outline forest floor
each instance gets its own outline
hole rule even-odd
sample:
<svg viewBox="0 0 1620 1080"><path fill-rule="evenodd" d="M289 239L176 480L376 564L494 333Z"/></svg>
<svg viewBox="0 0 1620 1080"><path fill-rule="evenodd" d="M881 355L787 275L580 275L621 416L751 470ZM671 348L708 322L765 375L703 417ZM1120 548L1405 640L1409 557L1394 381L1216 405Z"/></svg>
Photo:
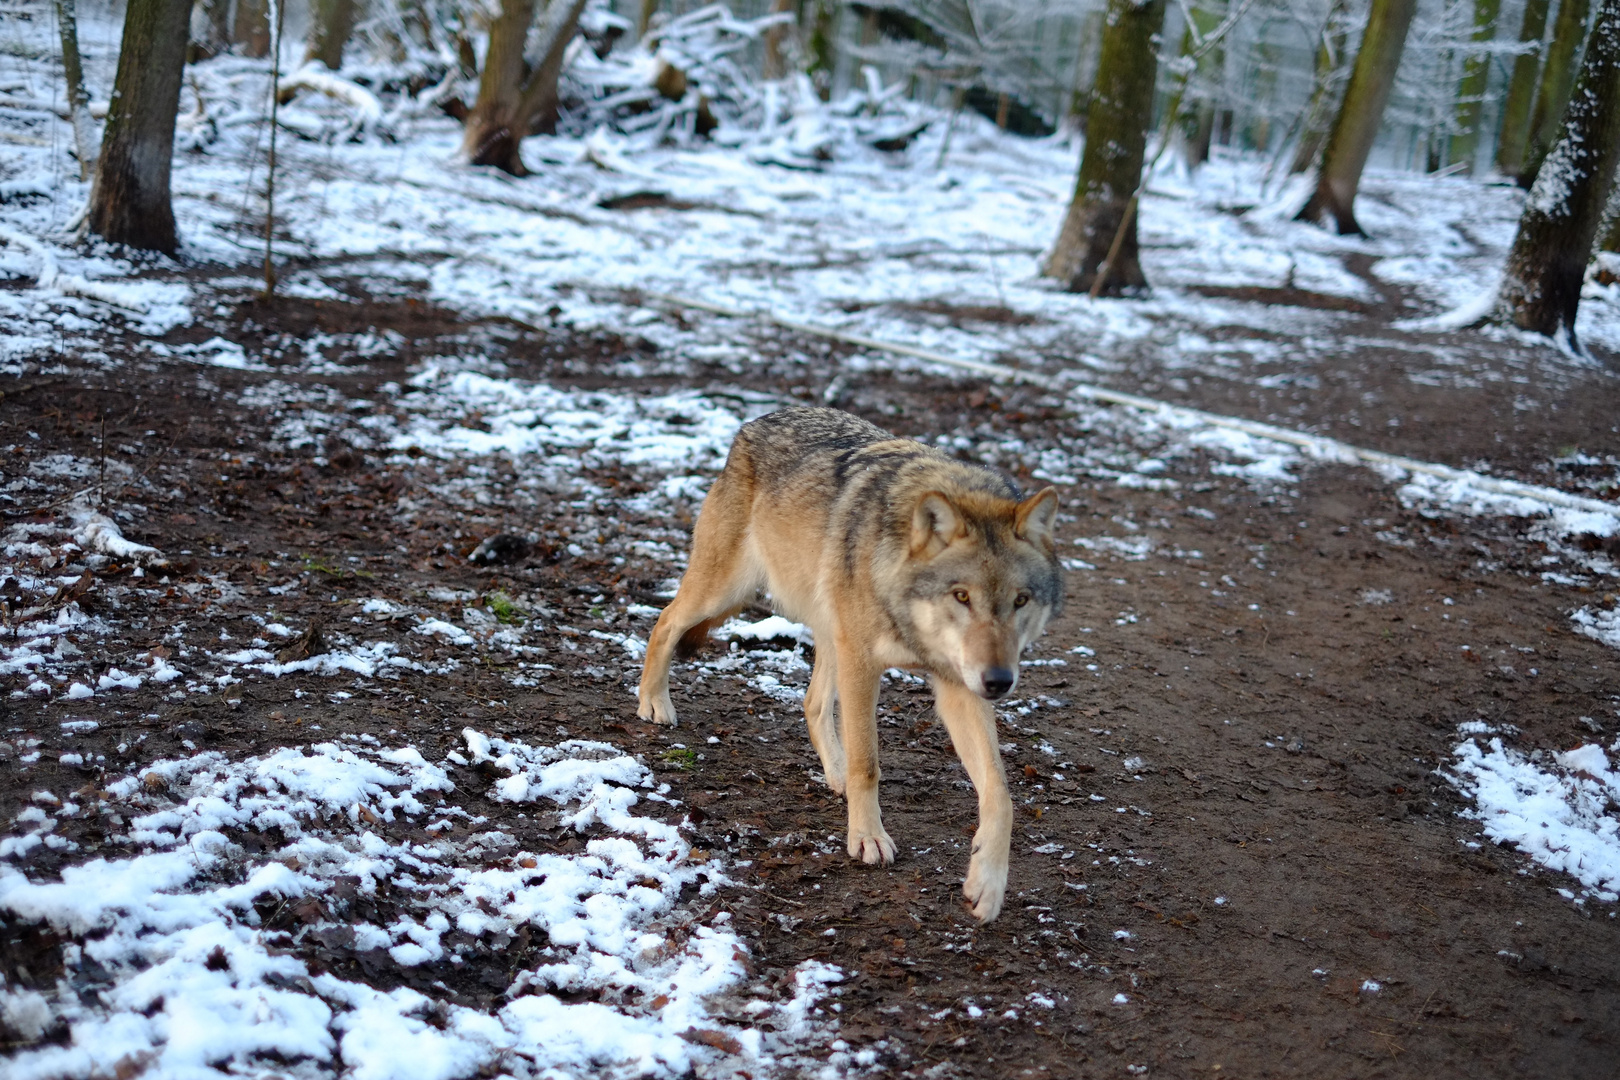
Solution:
<svg viewBox="0 0 1620 1080"><path fill-rule="evenodd" d="M127 515L125 536L163 550L170 564L135 578L131 560L104 560L78 604L89 616L52 670L80 682L177 665L184 678L8 703L0 797L7 816L76 799L86 810L56 818L61 845L28 855L30 879L82 860L134 854L110 780L200 752L258 760L280 747L367 736L442 760L469 727L514 741L608 741L651 765L689 827L690 858L723 865L725 887L682 896L682 921L725 923L746 942L748 981L764 1001L786 1001L806 960L839 968L838 1016L778 1071L870 1068L913 1075L1608 1076L1620 1037L1620 965L1614 902L1574 895L1567 877L1481 839L1466 796L1446 778L1469 722L1483 721L1525 753L1563 751L1617 725L1612 650L1570 624L1570 602L1613 607L1599 586L1560 587L1556 551L1509 519L1424 511L1373 472L1339 465L1257 470L1219 449L1174 449L1124 416L1047 393L850 360L848 350L789 335L740 371L714 364L637 377L624 369L658 355L645 341L463 317L416 299L344 302L223 296L212 314L163 338L175 351L219 337L242 344L253 363L233 368L192 361L86 365L65 354L8 387L0 408L13 499L8 518L48 543L74 490ZM958 895L975 802L922 687L901 679L887 684L881 707L886 821L902 852L893 868L863 867L843 854L844 806L822 783L789 687L804 684L803 645L721 643L674 675L682 728L661 730L634 717L635 657L611 643L647 632L696 503L636 511L659 481L589 450L539 484L516 457L448 453L429 437L510 433L491 392L423 427L406 390L428 356L449 372L458 356L498 384L569 388L605 414L620 397L664 403L646 411L676 436L714 420L693 406L749 415L789 401L831 401L907 435L965 434L1023 476L1068 455L1061 544L1071 550L1067 608L1038 645L1002 729L1019 814L1008 906L995 924L976 926ZM1488 345L1471 350L1479 374L1523 375L1560 408L1523 410L1487 376L1472 398L1405 377L1401 353L1360 354L1287 403L1182 389L1189 404L1331 430L1345 421L1341 398L1373 392L1407 424L1372 429L1381 448L1533 477L1567 448L1610 449L1620 389L1607 373ZM445 984L441 965L396 964L383 949L312 932L327 913L270 909L263 927L275 945L319 969L477 1007L502 999L507 976ZM362 636L391 638L411 665L371 677L344 666L267 666L266 622L289 636L319 625L331 654ZM63 936L11 921L0 954L8 983L49 990L75 959ZM466 789L466 805L531 850L578 851L573 832ZM502 531L532 537L501 566L469 562L475 543ZM714 1032L699 1074L745 1071ZM369 917L384 925L410 905L384 890ZM424 618L467 628L462 637L402 632ZM1154 374L1125 368L1112 384L1151 391ZM420 821L393 827L415 841L457 834L423 832ZM478 960L513 971L526 957L488 955ZM1544 476L1580 488L1580 469ZM168 798L154 782L130 798ZM377 421L401 433L384 449Z"/></svg>
<svg viewBox="0 0 1620 1080"><path fill-rule="evenodd" d="M68 236L85 197L50 109L1 105L0 222L43 245L0 250L0 1031L11 1065L30 1078L171 1075L208 1066L253 1075L445 1080L474 1075L1612 1077L1620 1043L1619 543L1620 285L1587 283L1579 356L1501 329L1446 331L1433 318L1482 296L1510 241L1523 194L1506 185L1374 171L1357 201L1369 239L1294 224L1266 162L1223 152L1196 173L1156 175L1140 213L1149 298L1094 301L1060 292L1033 271L1067 200L1078 147L937 116L907 150L878 153L853 128L886 101L804 105L727 145L648 146L609 133L530 141L536 174L524 181L455 164L455 124L401 108L391 137L349 143L340 105L299 99L281 114L333 141L282 140L276 300L257 298L264 64L225 58L189 69L175 178L180 260L133 260ZM976 801L918 679L886 675L880 715L885 822L900 851L892 868L849 861L843 804L821 782L798 709L814 648L802 629L749 611L672 677L679 729L635 718L640 649L681 573L692 520L740 422L793 402L827 403L1060 492L1067 607L1027 656L1016 698L998 706L1017 811L1008 902L997 922L979 927L959 896ZM1149 397L1546 488L1511 498L1474 479L1355 467L1182 412L1106 407L1066 390L1002 384L747 318L719 317L660 293L751 309ZM55 71L45 48L11 61L45 102ZM93 80L109 81L117 27L86 35Z"/></svg>

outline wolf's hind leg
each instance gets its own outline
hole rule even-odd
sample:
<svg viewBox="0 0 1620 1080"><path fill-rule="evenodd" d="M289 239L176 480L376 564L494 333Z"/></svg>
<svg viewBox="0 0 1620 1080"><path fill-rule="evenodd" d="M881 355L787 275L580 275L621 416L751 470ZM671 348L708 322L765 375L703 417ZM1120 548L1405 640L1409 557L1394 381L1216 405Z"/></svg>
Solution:
<svg viewBox="0 0 1620 1080"><path fill-rule="evenodd" d="M649 637L639 689L638 716L673 726L677 717L669 695L669 667L678 646L688 650L697 647L710 628L751 601L759 584L757 571L744 549L749 511L743 491L723 473L716 481L704 503L695 528L691 556L676 595L660 615Z"/></svg>
<svg viewBox="0 0 1620 1080"><path fill-rule="evenodd" d="M977 791L979 806L979 826L973 839L972 854L963 890L974 915L985 923L998 916L1006 892L1013 811L997 740L995 713L991 704L958 682L933 678L937 709L948 731L954 747Z"/></svg>
<svg viewBox="0 0 1620 1080"><path fill-rule="evenodd" d="M836 691L836 666L834 650L830 645L818 650L804 704L810 739L822 763L827 784L836 794L843 795L846 789L846 762L844 748L837 729L835 713Z"/></svg>

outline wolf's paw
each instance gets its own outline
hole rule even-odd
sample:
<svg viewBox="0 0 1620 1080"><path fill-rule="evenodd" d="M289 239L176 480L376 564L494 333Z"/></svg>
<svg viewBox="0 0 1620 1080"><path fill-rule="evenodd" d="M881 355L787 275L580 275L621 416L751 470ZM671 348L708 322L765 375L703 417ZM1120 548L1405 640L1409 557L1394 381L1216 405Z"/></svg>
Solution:
<svg viewBox="0 0 1620 1080"><path fill-rule="evenodd" d="M852 830L849 837L848 850L851 857L859 858L866 864L891 864L894 860L896 852L896 845L882 827L878 826L875 831L859 832Z"/></svg>
<svg viewBox="0 0 1620 1080"><path fill-rule="evenodd" d="M662 695L641 694L637 712L639 718L672 727L676 726L676 714L671 700L666 690Z"/></svg>
<svg viewBox="0 0 1620 1080"><path fill-rule="evenodd" d="M1002 907L1006 891L1008 872L1006 859L987 858L980 854L975 854L970 863L969 871L963 886L963 892L974 916L982 922L988 923L997 917Z"/></svg>

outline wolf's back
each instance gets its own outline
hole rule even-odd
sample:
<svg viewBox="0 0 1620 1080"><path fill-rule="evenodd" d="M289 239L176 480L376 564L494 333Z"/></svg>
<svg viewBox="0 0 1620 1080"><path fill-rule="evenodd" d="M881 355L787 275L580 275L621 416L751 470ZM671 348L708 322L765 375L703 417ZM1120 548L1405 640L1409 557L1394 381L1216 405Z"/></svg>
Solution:
<svg viewBox="0 0 1620 1080"><path fill-rule="evenodd" d="M923 443L897 436L851 414L829 408L791 407L759 418L742 426L736 438L727 470L742 467L765 493L798 487L810 480L833 500L860 492L863 502L913 488L969 491L1005 498L1018 499L1019 489L1009 478L986 467L961 462Z"/></svg>
<svg viewBox="0 0 1620 1080"><path fill-rule="evenodd" d="M849 413L827 408L791 407L764 416L743 425L735 439L732 451L734 459L741 451L748 468L758 482L768 485L781 482L808 469L825 468L828 456L845 455L893 437L882 429Z"/></svg>

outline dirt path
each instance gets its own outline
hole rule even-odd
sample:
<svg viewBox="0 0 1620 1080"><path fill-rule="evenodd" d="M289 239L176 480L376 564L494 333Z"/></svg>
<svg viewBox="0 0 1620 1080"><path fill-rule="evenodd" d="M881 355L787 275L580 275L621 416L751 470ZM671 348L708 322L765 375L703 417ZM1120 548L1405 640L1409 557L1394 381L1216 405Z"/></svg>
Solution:
<svg viewBox="0 0 1620 1080"><path fill-rule="evenodd" d="M174 702L154 686L84 702L6 699L0 805L9 819L39 790L77 790L193 747L240 754L338 732L397 736L448 749L466 724L514 737L606 738L662 766L708 855L729 860L736 887L707 902L733 912L766 986L812 956L852 973L839 1000L840 1037L901 1075L1582 1076L1610 1077L1620 1041L1620 924L1611 905L1570 903L1555 892L1569 881L1478 839L1456 792L1438 777L1466 720L1516 726L1523 748L1564 749L1615 723L1613 653L1570 629L1568 592L1541 579L1542 550L1496 520L1431 518L1403 509L1388 485L1363 470L1315 469L1296 485L1264 489L1191 459L1170 463L1175 489L1150 492L1083 478L1064 488L1063 540L1096 568L1068 573L1069 608L1040 644L1002 729L1019 815L1008 904L1000 921L981 929L965 914L958 891L976 811L967 781L918 686L886 683L881 712L886 820L902 856L885 871L851 864L842 851L843 805L813 778L814 756L793 709L741 681L677 667L674 691L685 725L672 733L637 722L629 696L636 665L588 647L589 630L647 632L617 601L654 604L671 567L634 549L685 524L573 504L498 462L473 476L460 461L387 459L320 442L293 453L264 451L289 409L243 403L244 390L276 381L374 403L423 356L476 347L502 359L510 374L625 390L669 388L672 377L622 378L635 343L460 323L421 304L288 305L221 316L254 353L310 333L394 329L404 344L367 360L344 355L320 373L133 364L103 372L72 360L8 389L0 407L8 475L57 453L94 463L103 439L121 468L108 499L146 505L130 536L192 560L163 588L111 574L84 601L123 628L85 666L256 633L248 616L272 604L287 625L344 626L358 597L388 597L457 614L501 592L573 631L549 639L550 675L525 690L494 660L336 695L314 675L251 680ZM1516 410L1515 440L1492 461L1545 483L1534 462L1615 412L1608 382L1529 361L1510 347L1477 360L1500 374L1471 398L1431 392L1388 354L1361 353L1340 394L1285 390L1289 407L1187 390L1197 405L1258 413L1401 452L1467 463L1486 449L1521 372L1536 368L1535 394L1559 394L1560 408ZM820 343L782 340L782 355L740 374L715 367L695 379L796 400L829 398L900 433L1084 443L1088 433L1061 404L1035 394L874 370L842 371ZM0 964L9 982L48 988L63 971L61 943L15 922L0 933ZM293 946L328 966L436 995L429 976L306 938ZM463 558L479 539L502 530L541 534L532 555L512 565L480 569ZM1395 427L1378 414L1348 433L1340 410L1379 368ZM47 521L70 481L13 492L8 523ZM112 826L89 815L61 824L86 854L117 855ZM95 718L101 727L70 742L89 764L60 763L72 718ZM646 487L635 475L602 470L591 478L628 498ZM28 871L49 874L66 856L39 852ZM1444 428L1417 417L1455 401ZM580 843L527 830L531 843ZM569 551L589 531L600 549Z"/></svg>

